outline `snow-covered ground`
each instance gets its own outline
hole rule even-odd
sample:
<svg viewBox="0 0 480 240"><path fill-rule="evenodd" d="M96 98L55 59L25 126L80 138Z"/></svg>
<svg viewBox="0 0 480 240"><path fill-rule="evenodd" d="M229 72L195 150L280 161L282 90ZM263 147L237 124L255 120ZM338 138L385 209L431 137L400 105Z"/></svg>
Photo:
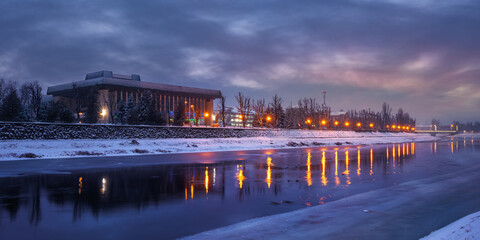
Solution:
<svg viewBox="0 0 480 240"><path fill-rule="evenodd" d="M297 147L309 147L335 145L352 145L407 142L418 141L428 141L436 139L428 134L400 133L361 132L345 131L318 131L296 130L287 130L285 131L272 131L265 137L235 138L188 138L168 139L120 139L116 140L106 139L94 139L44 140L6 140L0 141L0 160L16 160L34 158L55 158L97 156L113 156L147 154L199 152L241 150L274 149Z"/></svg>
<svg viewBox="0 0 480 240"><path fill-rule="evenodd" d="M436 240L459 239L465 240L476 239L480 239L480 212L475 213L471 214L460 219L438 230L433 232L427 236L421 239L424 240Z"/></svg>

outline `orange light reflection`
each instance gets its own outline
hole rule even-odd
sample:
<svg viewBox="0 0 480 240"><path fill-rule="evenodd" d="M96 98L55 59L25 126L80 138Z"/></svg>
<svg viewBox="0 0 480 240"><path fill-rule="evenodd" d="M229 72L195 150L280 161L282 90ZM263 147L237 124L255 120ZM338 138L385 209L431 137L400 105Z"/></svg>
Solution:
<svg viewBox="0 0 480 240"><path fill-rule="evenodd" d="M325 153L323 150L322 155L322 160L321 158L322 167L322 175L321 179L323 186L326 186L328 182L327 178L326 178L325 174L326 162Z"/></svg>
<svg viewBox="0 0 480 240"><path fill-rule="evenodd" d="M270 187L272 182L271 175L271 166L273 166L272 162L272 158L271 157L267 157L267 173L266 180L265 180L268 186L269 189Z"/></svg>
<svg viewBox="0 0 480 240"><path fill-rule="evenodd" d="M208 171L208 167L206 167L205 174L205 186L206 194L208 194L209 184L209 178Z"/></svg>
<svg viewBox="0 0 480 240"><path fill-rule="evenodd" d="M308 186L311 186L312 185L311 170L311 154L309 151L307 154L307 161L306 166L307 164L306 178L305 176Z"/></svg>

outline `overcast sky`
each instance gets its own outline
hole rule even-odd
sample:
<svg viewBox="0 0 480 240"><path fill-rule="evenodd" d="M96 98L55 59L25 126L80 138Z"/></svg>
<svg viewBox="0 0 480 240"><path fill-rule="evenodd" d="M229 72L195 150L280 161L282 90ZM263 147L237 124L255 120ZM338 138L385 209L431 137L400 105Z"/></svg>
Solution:
<svg viewBox="0 0 480 240"><path fill-rule="evenodd" d="M378 111L383 101L387 102L396 110L399 106L415 117L420 124L438 117L443 124L453 120L469 121L480 120L480 1L448 0L402 0L262 1L256 0L222 1L155 1L145 0L125 1L1 0L0 6L0 78L21 82L39 80L45 89L51 85L83 80L87 72L107 70L122 74L139 74L144 81L218 89L226 96L229 105L234 105L234 94L240 91L254 98L264 97L268 100L277 92L288 106L303 97L314 97L320 101L322 89L328 90L327 103L332 106L332 110L370 108Z"/></svg>

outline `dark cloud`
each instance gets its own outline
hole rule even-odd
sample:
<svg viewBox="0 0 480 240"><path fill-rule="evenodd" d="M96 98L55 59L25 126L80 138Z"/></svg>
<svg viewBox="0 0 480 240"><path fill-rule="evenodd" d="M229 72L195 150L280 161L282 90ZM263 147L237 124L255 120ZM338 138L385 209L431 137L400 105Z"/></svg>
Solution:
<svg viewBox="0 0 480 240"><path fill-rule="evenodd" d="M221 89L233 104L233 94L242 91L254 97L268 97L278 92L288 104L303 96L320 98L320 91L327 88L329 103L336 109L370 107L377 110L385 100L395 107L402 107L423 122L433 117L448 121L455 119L471 120L480 118L480 29L480 3L476 1L382 0L330 1L242 1L235 2L215 1L88 1L15 1L0 1L0 77L21 81L40 80L44 86L83 79L85 73L105 69L120 73L140 73L144 80L174 84Z"/></svg>

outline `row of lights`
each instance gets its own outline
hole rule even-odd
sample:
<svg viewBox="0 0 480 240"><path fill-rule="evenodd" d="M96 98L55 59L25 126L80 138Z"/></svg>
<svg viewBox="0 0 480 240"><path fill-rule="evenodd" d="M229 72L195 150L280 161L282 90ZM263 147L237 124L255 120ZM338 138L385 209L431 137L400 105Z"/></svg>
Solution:
<svg viewBox="0 0 480 240"><path fill-rule="evenodd" d="M326 120L322 120L321 123L321 125L325 126L327 123L327 121ZM351 126L350 125L350 121L349 123L348 121L343 124L347 127ZM337 126L341 123L338 121L334 121L334 125ZM306 124L311 124L312 121L309 119L307 119L306 122ZM362 124L359 121L356 125L357 127L361 127ZM370 128L373 128L375 124L371 123L369 125Z"/></svg>
<svg viewBox="0 0 480 240"><path fill-rule="evenodd" d="M392 125L391 127L392 129L401 130L405 130L410 131L408 130L414 131L415 129L414 127L406 126L400 126ZM324 126L328 123L327 122L326 120L322 120L320 124ZM307 124L311 124L313 122L309 119L307 119L305 123ZM350 125L350 121L349 123L348 121L344 123L345 127L349 127ZM334 125L337 126L341 123L338 121L334 121ZM359 122L355 125L358 127L361 127L362 125L363 124ZM371 123L369 125L370 128L373 128L375 124ZM387 125L387 129L390 129L390 127L391 126Z"/></svg>

